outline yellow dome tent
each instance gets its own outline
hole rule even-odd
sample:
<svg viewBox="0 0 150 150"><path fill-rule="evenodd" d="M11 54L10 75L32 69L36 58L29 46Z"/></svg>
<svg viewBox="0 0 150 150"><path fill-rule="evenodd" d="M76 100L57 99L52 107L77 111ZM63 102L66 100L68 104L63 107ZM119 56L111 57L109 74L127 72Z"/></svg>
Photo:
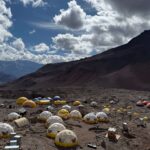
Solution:
<svg viewBox="0 0 150 150"><path fill-rule="evenodd" d="M74 101L73 104L73 106L78 106L82 103L79 101Z"/></svg>
<svg viewBox="0 0 150 150"><path fill-rule="evenodd" d="M102 110L102 111L106 113L107 114L111 113L110 112L110 108L107 108L107 107Z"/></svg>
<svg viewBox="0 0 150 150"><path fill-rule="evenodd" d="M150 119L146 116L144 116L143 119L144 121L148 121Z"/></svg>
<svg viewBox="0 0 150 150"><path fill-rule="evenodd" d="M25 101L22 106L24 107L35 108L36 107L36 103L34 101L30 100L26 101Z"/></svg>
<svg viewBox="0 0 150 150"><path fill-rule="evenodd" d="M28 100L29 99L25 97L21 97L17 99L16 102L18 105L22 105L24 102Z"/></svg>
<svg viewBox="0 0 150 150"><path fill-rule="evenodd" d="M60 105L65 105L67 102L64 100L56 100L55 102L54 100L54 105L57 105L55 106Z"/></svg>
<svg viewBox="0 0 150 150"><path fill-rule="evenodd" d="M68 119L70 116L70 115L69 111L65 109L62 109L58 111L57 115L64 119Z"/></svg>
<svg viewBox="0 0 150 150"><path fill-rule="evenodd" d="M50 100L40 100L35 102L37 103L35 104L42 105L49 105L50 104Z"/></svg>

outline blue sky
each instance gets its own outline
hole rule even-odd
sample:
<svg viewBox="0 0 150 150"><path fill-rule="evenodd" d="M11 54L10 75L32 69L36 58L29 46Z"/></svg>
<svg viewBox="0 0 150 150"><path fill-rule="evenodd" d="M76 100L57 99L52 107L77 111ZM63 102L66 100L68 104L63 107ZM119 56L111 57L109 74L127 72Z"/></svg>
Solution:
<svg viewBox="0 0 150 150"><path fill-rule="evenodd" d="M11 5L12 12L13 14L14 24L12 28L11 29L12 33L17 37L22 37L24 41L30 45L37 44L41 42L45 42L45 43L49 44L51 35L52 36L54 36L60 32L56 30L44 28L39 28L35 26L34 27L34 23L38 23L42 22L49 23L53 21L53 17L54 17L56 13L58 13L61 8L65 8L67 5L66 0L61 0L61 2L60 4L60 0L54 0L57 2L51 1L48 4L48 6L42 7L38 7L34 8L30 5L29 5L25 7L20 3L15 4ZM35 33L33 34L29 34L29 33L34 30L35 30Z"/></svg>
<svg viewBox="0 0 150 150"><path fill-rule="evenodd" d="M142 31L150 28L150 23L149 8L150 4L147 0L141 1L132 0L132 2L125 0L122 3L118 0L113 1L111 0L0 0L0 30L1 34L0 41L0 60L11 60L24 59L46 64L79 59L103 52L108 49L125 43Z"/></svg>
<svg viewBox="0 0 150 150"><path fill-rule="evenodd" d="M29 46L37 44L41 42L43 42L47 44L50 44L51 40L51 37L55 36L60 33L66 33L66 30L61 29L57 28L56 29L52 27L51 27L53 22L54 24L53 17L57 14L59 14L60 9L67 9L68 5L66 0L49 0L45 6L46 7L38 7L34 8L30 5L25 6L21 3L17 2L13 3L12 2L10 6L8 2L8 4L11 8L11 9L13 16L13 25L10 29L11 32L17 37L22 37L22 38L27 45ZM84 1L80 0L76 0L78 4L83 6L83 8L87 13L92 14L96 13L93 8L88 9L89 4ZM49 27L41 28L34 25L39 23L47 23L47 27L49 23ZM35 31L34 34L29 34L32 33L32 31Z"/></svg>

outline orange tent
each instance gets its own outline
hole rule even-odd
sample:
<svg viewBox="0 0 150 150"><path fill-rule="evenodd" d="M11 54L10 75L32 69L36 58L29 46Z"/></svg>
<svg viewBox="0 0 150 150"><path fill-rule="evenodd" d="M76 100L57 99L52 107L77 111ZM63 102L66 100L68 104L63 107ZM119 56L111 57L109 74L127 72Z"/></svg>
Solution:
<svg viewBox="0 0 150 150"><path fill-rule="evenodd" d="M30 100L27 100L29 101L25 101L23 104L23 107L35 108L36 107L36 103L34 101Z"/></svg>

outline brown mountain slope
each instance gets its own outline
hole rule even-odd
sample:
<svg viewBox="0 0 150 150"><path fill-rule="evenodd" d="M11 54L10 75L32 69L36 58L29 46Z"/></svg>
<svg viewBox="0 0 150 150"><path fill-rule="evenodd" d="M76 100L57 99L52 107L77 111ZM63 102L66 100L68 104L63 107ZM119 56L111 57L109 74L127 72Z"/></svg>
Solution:
<svg viewBox="0 0 150 150"><path fill-rule="evenodd" d="M92 57L84 59L78 61L74 61L65 63L51 64L46 65L40 69L36 72L23 77L9 84L2 87L4 89L28 89L33 90L31 89L37 90L42 88L49 89L47 88L64 87L82 87L86 86L95 87L119 88L133 89L138 90L150 90L150 35L150 31L144 31L143 33L133 39L128 43L122 46L117 47L107 51L101 54L96 55Z"/></svg>

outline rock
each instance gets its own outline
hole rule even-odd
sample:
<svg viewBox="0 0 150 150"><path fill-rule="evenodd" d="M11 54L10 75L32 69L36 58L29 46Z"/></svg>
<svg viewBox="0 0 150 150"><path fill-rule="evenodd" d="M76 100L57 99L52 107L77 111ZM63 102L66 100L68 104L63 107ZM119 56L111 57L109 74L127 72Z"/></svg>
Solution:
<svg viewBox="0 0 150 150"><path fill-rule="evenodd" d="M97 146L94 144L88 144L87 146L94 149L97 149Z"/></svg>
<svg viewBox="0 0 150 150"><path fill-rule="evenodd" d="M106 142L104 140L101 142L101 146L105 149L106 149Z"/></svg>

